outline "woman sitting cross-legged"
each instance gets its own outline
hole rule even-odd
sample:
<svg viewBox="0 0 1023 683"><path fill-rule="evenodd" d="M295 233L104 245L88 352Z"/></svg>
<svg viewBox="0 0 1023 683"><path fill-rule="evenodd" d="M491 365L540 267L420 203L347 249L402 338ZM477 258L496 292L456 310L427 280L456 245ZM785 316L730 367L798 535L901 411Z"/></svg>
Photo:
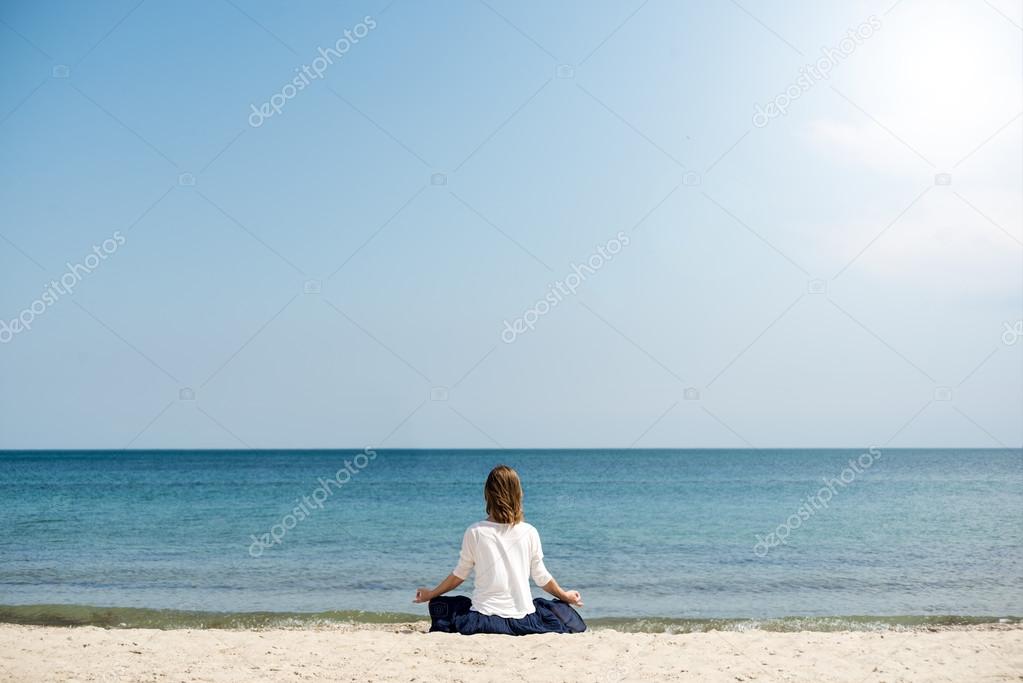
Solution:
<svg viewBox="0 0 1023 683"><path fill-rule="evenodd" d="M469 526L463 537L459 562L451 574L432 590L421 588L417 590L414 603L428 602L432 622L430 631L456 632L466 635L485 633L520 635L540 633L577 633L585 630L586 625L572 606L582 607L581 595L576 591L564 591L544 566L542 548L537 530L523 520L521 483L517 474L512 468L500 464L490 472L483 490L488 518ZM464 597L439 597L461 584L475 569L475 588L471 599ZM535 583L558 600L532 599L528 582L530 575Z"/></svg>

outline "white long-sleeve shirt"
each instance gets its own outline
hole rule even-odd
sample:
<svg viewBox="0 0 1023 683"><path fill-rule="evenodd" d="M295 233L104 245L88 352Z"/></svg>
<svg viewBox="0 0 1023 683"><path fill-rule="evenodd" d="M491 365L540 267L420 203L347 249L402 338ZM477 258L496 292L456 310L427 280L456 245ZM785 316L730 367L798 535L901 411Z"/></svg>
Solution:
<svg viewBox="0 0 1023 683"><path fill-rule="evenodd" d="M529 576L541 588L553 578L544 565L542 549L538 531L531 525L523 521L514 525L480 521L470 526L464 533L459 561L452 573L464 581L475 568L474 590L471 598L473 610L485 615L494 615L509 618L521 618L535 611L528 582Z"/></svg>

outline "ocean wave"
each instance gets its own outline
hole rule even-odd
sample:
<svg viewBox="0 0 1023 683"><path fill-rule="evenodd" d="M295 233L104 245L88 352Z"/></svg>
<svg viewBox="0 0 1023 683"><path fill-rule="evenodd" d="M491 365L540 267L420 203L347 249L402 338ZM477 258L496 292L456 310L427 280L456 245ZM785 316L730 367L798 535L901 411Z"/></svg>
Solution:
<svg viewBox="0 0 1023 683"><path fill-rule="evenodd" d="M78 605L37 604L33 605L0 605L0 623L46 626L91 626L105 628L203 629L257 629L326 627L344 625L393 625L426 621L422 615L405 613L360 611L292 612L220 612ZM697 619L650 617L606 617L586 619L590 628L640 633L693 633L715 631L732 631L737 632L757 630L778 632L891 631L980 626L994 624L1022 624L1020 617L966 616L957 615L925 616L904 615L900 616L856 616L810 617L796 616L768 619L713 618Z"/></svg>

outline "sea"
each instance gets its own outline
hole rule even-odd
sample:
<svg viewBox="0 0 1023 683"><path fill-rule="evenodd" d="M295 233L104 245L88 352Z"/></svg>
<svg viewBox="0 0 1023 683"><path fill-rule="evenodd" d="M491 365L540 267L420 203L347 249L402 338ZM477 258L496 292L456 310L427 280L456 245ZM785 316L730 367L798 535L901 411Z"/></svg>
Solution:
<svg viewBox="0 0 1023 683"><path fill-rule="evenodd" d="M0 622L118 627L199 628L281 626L349 622L393 623L427 618L426 606L411 602L417 587L433 587L456 565L463 529L486 516L482 489L488 470L500 463L517 468L523 482L526 520L539 529L547 566L563 587L581 591L587 623L625 630L682 632L707 629L858 630L996 622L1018 623L1023 615L1023 450L1019 449L862 449L684 450L378 450L0 451ZM471 578L452 594L471 593Z"/></svg>

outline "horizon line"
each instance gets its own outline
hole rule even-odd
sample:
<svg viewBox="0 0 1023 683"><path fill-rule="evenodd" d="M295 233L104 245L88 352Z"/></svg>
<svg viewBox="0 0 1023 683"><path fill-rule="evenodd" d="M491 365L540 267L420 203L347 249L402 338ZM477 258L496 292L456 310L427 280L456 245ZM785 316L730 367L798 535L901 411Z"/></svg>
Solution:
<svg viewBox="0 0 1023 683"><path fill-rule="evenodd" d="M866 448L892 450L1023 450L1023 445L1015 446L909 446L887 447L869 446L810 446L726 447L722 446L704 447L693 446L677 447L572 447L383 447L366 446L360 447L289 447L267 448L0 448L0 454L46 452L113 452L136 453L171 452L240 452L261 453L283 451L315 452L320 451L362 451L368 449L380 451L453 451L474 452L497 451L700 451L766 451L789 450L795 451L818 450L857 450Z"/></svg>

